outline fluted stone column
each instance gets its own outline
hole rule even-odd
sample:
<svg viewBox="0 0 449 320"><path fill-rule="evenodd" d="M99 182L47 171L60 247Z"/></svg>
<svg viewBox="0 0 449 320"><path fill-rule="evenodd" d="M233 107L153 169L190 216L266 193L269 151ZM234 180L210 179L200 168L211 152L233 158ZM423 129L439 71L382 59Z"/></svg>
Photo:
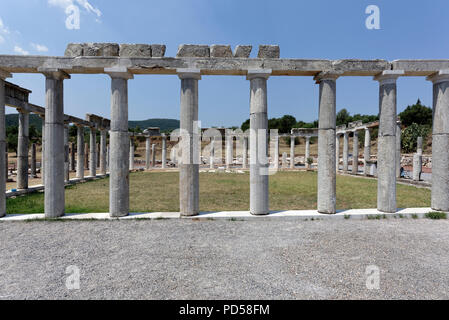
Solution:
<svg viewBox="0 0 449 320"><path fill-rule="evenodd" d="M230 170L233 160L233 139L232 135L227 134L225 139L226 147L226 170Z"/></svg>
<svg viewBox="0 0 449 320"><path fill-rule="evenodd" d="M396 133L396 177L398 178L400 177L401 165L401 122L397 122Z"/></svg>
<svg viewBox="0 0 449 320"><path fill-rule="evenodd" d="M431 207L433 210L449 212L449 70L443 70L432 76L427 79L433 82L433 120L432 143L432 178Z"/></svg>
<svg viewBox="0 0 449 320"><path fill-rule="evenodd" d="M111 116L110 139L110 196L109 209L111 217L119 217L129 215L129 155L130 145L128 129L128 80L133 78L133 75L128 72L126 68L119 67L115 68L104 69L111 77Z"/></svg>
<svg viewBox="0 0 449 320"><path fill-rule="evenodd" d="M41 134L42 138L41 137L42 142L41 151L41 173L42 185L46 186L45 185L45 162L46 164L45 157L45 117L44 115L40 115L42 123L42 125L41 130L42 130Z"/></svg>
<svg viewBox="0 0 449 320"><path fill-rule="evenodd" d="M53 218L63 216L65 208L64 157L64 119L63 80L71 77L62 71L53 70L49 70L45 73L46 79L46 97L45 120L45 195L44 199L45 215L48 218Z"/></svg>
<svg viewBox="0 0 449 320"><path fill-rule="evenodd" d="M132 139L130 141L129 147L130 145L129 152L129 170L134 170L134 155L135 151L134 146Z"/></svg>
<svg viewBox="0 0 449 320"><path fill-rule="evenodd" d="M358 131L355 130L353 133L353 155L352 172L353 174L357 174L358 172L358 160L359 146Z"/></svg>
<svg viewBox="0 0 449 320"><path fill-rule="evenodd" d="M199 135L198 128L198 80L201 80L200 70L194 69L177 69L178 75L181 80L180 118L181 140L182 156L179 160L180 180L180 212L182 216L193 216L199 214L199 143L198 139Z"/></svg>
<svg viewBox="0 0 449 320"><path fill-rule="evenodd" d="M165 134L162 134L162 148L161 157L162 165L162 169L164 169L166 168L167 156L167 138Z"/></svg>
<svg viewBox="0 0 449 320"><path fill-rule="evenodd" d="M345 131L343 135L344 140L343 149L343 170L346 174L348 172L348 168L349 148L349 135L347 131Z"/></svg>
<svg viewBox="0 0 449 320"><path fill-rule="evenodd" d="M155 168L156 164L156 144L152 144L151 149L152 159L151 164L152 162L152 167Z"/></svg>
<svg viewBox="0 0 449 320"><path fill-rule="evenodd" d="M340 135L338 134L336 134L336 172L338 172L339 168L340 151Z"/></svg>
<svg viewBox="0 0 449 320"><path fill-rule="evenodd" d="M373 78L379 82L379 127L378 150L378 185L377 208L379 211L393 213L397 211L396 202L396 170L397 147L396 136L397 106L397 94L396 81L399 76L403 74L403 71L397 70L388 70Z"/></svg>
<svg viewBox="0 0 449 320"><path fill-rule="evenodd" d="M17 158L17 189L21 190L28 189L28 173L29 165L28 161L29 147L29 113L23 110L19 110L19 118L18 135Z"/></svg>
<svg viewBox="0 0 449 320"><path fill-rule="evenodd" d="M77 160L76 177L80 179L84 179L84 166L85 161L84 134L84 127L80 125L77 125Z"/></svg>
<svg viewBox="0 0 449 320"><path fill-rule="evenodd" d="M145 159L146 161L145 166L146 170L149 170L151 166L151 139L150 137L146 137L146 142L145 147L146 145L145 154Z"/></svg>
<svg viewBox="0 0 449 320"><path fill-rule="evenodd" d="M64 127L64 179L67 184L70 180L69 172L69 129L67 124L65 124Z"/></svg>
<svg viewBox="0 0 449 320"><path fill-rule="evenodd" d="M319 84L319 114L318 147L318 213L332 214L336 213L336 161L335 157L336 153L335 145L336 139L336 80L339 76L335 74L321 73L314 78Z"/></svg>
<svg viewBox="0 0 449 320"><path fill-rule="evenodd" d="M308 168L311 166L308 164L308 160L310 157L310 138L308 135L306 138L305 155L305 164L306 168Z"/></svg>
<svg viewBox="0 0 449 320"><path fill-rule="evenodd" d="M6 145L6 133L5 110L5 79L11 77L11 74L0 69L0 217L4 217L6 214L6 194L5 196L6 188L6 183L8 175L8 169L6 157L7 148Z"/></svg>
<svg viewBox="0 0 449 320"><path fill-rule="evenodd" d="M70 171L73 172L76 170L76 166L75 149L75 143L71 142L70 145Z"/></svg>
<svg viewBox="0 0 449 320"><path fill-rule="evenodd" d="M368 162L370 161L371 153L371 139L370 132L369 128L365 128L365 132L364 149L364 175L368 175L369 173L369 169Z"/></svg>
<svg viewBox="0 0 449 320"><path fill-rule="evenodd" d="M290 139L291 139L290 148L290 168L293 169L294 169L295 165L295 136L292 135Z"/></svg>
<svg viewBox="0 0 449 320"><path fill-rule="evenodd" d="M96 130L93 126L90 129L90 147L89 166L90 176L92 177L96 177L97 157L97 153L96 134Z"/></svg>
<svg viewBox="0 0 449 320"><path fill-rule="evenodd" d="M107 161L107 130L103 129L100 132L100 167L99 165L101 175L106 175Z"/></svg>
<svg viewBox="0 0 449 320"><path fill-rule="evenodd" d="M268 132L267 103L267 79L271 74L271 70L249 70L247 78L250 82L250 213L254 215L265 215L269 213L269 190L268 179L269 169L267 136Z"/></svg>
<svg viewBox="0 0 449 320"><path fill-rule="evenodd" d="M36 164L36 145L34 142L31 146L31 156L30 171L30 176L31 178L35 178L37 177Z"/></svg>
<svg viewBox="0 0 449 320"><path fill-rule="evenodd" d="M248 137L244 136L243 139L243 147L242 164L242 169L247 169L247 165L248 161L247 159L248 153Z"/></svg>

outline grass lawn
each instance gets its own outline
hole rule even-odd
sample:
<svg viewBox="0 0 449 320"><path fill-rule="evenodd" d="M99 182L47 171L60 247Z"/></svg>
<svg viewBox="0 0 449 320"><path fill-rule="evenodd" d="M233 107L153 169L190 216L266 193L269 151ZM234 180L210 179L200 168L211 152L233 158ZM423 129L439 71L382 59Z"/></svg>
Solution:
<svg viewBox="0 0 449 320"><path fill-rule="evenodd" d="M130 212L164 212L179 211L179 174L175 172L139 172L130 174ZM249 174L200 173L200 211L249 210ZM270 210L307 209L316 209L317 176L316 172L292 172L286 171L270 176ZM66 192L66 213L108 212L109 200L109 179L103 179L67 187ZM337 209L366 208L376 208L377 184L376 180L344 176L337 176ZM398 184L397 191L398 208L415 207L430 207L430 190L417 188ZM7 200L7 213L44 213L43 193L38 193Z"/></svg>

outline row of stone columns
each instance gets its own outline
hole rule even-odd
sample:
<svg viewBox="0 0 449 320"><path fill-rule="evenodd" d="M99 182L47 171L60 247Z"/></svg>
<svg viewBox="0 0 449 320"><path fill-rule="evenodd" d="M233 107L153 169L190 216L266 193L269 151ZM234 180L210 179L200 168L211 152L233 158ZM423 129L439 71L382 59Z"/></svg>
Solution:
<svg viewBox="0 0 449 320"><path fill-rule="evenodd" d="M145 168L148 170L155 167L156 163L156 144L151 144L151 137L147 136L146 139L146 156L145 154L146 163ZM160 137L162 137L162 141L161 166L164 170L166 168L167 158L167 144L166 142L167 138L165 134L164 134Z"/></svg>
<svg viewBox="0 0 449 320"><path fill-rule="evenodd" d="M292 170L295 166L295 140L296 138L293 134L290 138L290 159L291 159L290 163L290 167ZM309 157L310 159L310 141L311 137L309 136L305 136L306 141L305 150L305 160L304 160L306 168L308 168L309 167L308 162Z"/></svg>

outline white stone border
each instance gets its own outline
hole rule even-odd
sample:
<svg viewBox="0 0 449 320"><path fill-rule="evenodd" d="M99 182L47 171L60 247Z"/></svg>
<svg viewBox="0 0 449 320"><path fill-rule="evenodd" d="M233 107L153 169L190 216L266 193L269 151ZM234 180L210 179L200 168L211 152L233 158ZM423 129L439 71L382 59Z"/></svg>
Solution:
<svg viewBox="0 0 449 320"><path fill-rule="evenodd" d="M381 212L376 209L357 209L341 210L334 214L321 214L314 210L298 210L276 211L271 211L269 215L261 216L251 215L249 211L232 211L210 212L203 212L196 216L186 217L181 217L180 212L164 212L142 213L131 213L127 216L118 218L110 218L109 213L95 213L73 214L68 214L56 220L124 220L143 219L147 220L168 219L177 219L212 220L216 219L233 220L267 220L279 218L287 219L308 220L347 219L377 219L400 218L424 218L426 213L434 211L430 208L408 208L406 209L400 209L395 213L387 213ZM0 222L36 220L45 220L45 214L13 214L0 218Z"/></svg>

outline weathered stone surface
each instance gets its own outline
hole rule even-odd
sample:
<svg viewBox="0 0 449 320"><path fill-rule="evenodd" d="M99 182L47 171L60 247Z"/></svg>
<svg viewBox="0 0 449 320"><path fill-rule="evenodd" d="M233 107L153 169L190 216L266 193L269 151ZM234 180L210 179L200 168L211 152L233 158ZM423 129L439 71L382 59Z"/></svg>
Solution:
<svg viewBox="0 0 449 320"><path fill-rule="evenodd" d="M213 44L215 45L211 45L210 50L210 56L213 57L231 58L233 57L230 45L219 45Z"/></svg>
<svg viewBox="0 0 449 320"><path fill-rule="evenodd" d="M252 50L252 45L238 45L235 49L233 55L236 58L249 58L250 54Z"/></svg>
<svg viewBox="0 0 449 320"><path fill-rule="evenodd" d="M275 59L280 58L280 50L279 46L275 45L260 45L259 48L258 54L258 58L270 58Z"/></svg>
<svg viewBox="0 0 449 320"><path fill-rule="evenodd" d="M205 45L200 45L184 44L179 46L178 51L176 57L210 57L210 50L209 46Z"/></svg>
<svg viewBox="0 0 449 320"><path fill-rule="evenodd" d="M157 44L152 44L151 47L151 53L152 57L164 57L165 55L166 50L166 46L165 45Z"/></svg>
<svg viewBox="0 0 449 320"><path fill-rule="evenodd" d="M67 47L64 55L67 57L75 57L82 56L83 54L83 44L79 43L69 43Z"/></svg>
<svg viewBox="0 0 449 320"><path fill-rule="evenodd" d="M151 45L145 44L121 44L120 47L120 57L151 57L152 55Z"/></svg>
<svg viewBox="0 0 449 320"><path fill-rule="evenodd" d="M82 45L83 49L83 56L103 56L108 57L119 56L119 45L115 43L85 43Z"/></svg>

